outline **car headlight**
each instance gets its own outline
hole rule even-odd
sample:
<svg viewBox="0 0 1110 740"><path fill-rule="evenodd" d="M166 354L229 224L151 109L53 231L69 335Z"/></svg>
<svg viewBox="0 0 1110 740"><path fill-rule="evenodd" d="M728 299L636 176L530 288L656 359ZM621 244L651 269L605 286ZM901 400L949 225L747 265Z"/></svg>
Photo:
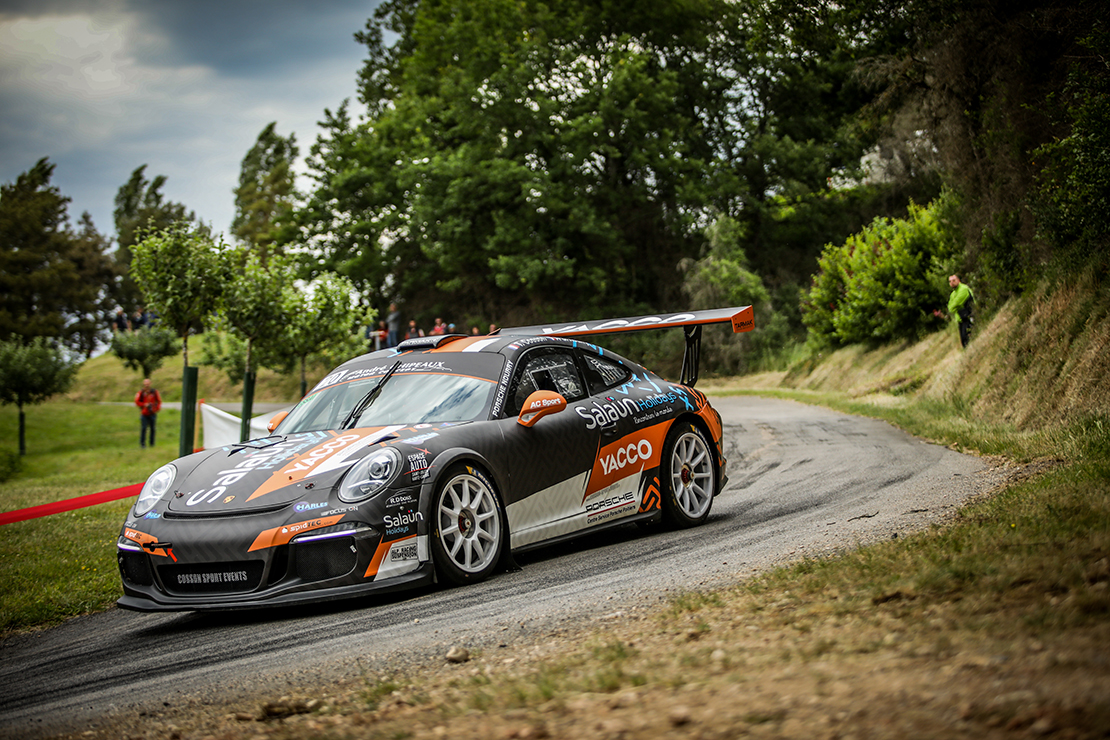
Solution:
<svg viewBox="0 0 1110 740"><path fill-rule="evenodd" d="M172 464L167 464L158 469L148 478L141 491L134 507L135 515L142 516L152 509L155 505L171 487L177 475L177 468Z"/></svg>
<svg viewBox="0 0 1110 740"><path fill-rule="evenodd" d="M339 499L350 503L363 500L383 490L396 479L400 471L402 462L401 456L393 447L382 448L362 459L351 468L339 487Z"/></svg>

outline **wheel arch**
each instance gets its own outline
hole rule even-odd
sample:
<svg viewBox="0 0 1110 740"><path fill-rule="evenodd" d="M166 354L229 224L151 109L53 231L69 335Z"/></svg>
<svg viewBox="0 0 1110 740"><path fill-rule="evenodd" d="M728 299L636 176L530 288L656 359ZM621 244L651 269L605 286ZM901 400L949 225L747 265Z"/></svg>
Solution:
<svg viewBox="0 0 1110 740"><path fill-rule="evenodd" d="M418 524L418 533L431 538L433 523L432 508L437 488L444 474L457 464L470 465L476 467L491 480L501 501L501 523L505 533L506 543L501 558L501 564L509 563L511 536L505 501L507 482L503 473L496 468L484 455L470 448L455 447L447 449L439 453L429 467L429 476L422 482L419 494L418 506L424 517Z"/></svg>

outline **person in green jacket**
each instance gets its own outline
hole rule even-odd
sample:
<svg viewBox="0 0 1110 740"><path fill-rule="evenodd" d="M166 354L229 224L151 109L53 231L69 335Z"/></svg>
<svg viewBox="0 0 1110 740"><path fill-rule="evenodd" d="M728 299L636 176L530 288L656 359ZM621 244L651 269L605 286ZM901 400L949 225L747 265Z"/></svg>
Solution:
<svg viewBox="0 0 1110 740"><path fill-rule="evenodd" d="M954 274L949 276L949 286L954 289L950 295L947 308L949 316L958 316L961 346L966 348L968 342L973 321L972 311L974 302L974 296L969 286L961 282L958 276Z"/></svg>

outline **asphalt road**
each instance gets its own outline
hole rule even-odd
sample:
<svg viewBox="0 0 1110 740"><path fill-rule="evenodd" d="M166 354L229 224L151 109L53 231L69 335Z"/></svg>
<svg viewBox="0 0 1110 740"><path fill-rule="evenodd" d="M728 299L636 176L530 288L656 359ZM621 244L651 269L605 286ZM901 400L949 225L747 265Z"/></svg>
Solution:
<svg viewBox="0 0 1110 740"><path fill-rule="evenodd" d="M289 688L377 673L441 658L451 644L493 649L568 626L602 619L610 623L678 591L730 584L749 574L799 557L819 555L921 529L996 484L1002 474L983 460L925 443L880 422L786 401L739 397L713 399L724 420L730 483L715 501L709 523L692 531L643 530L631 525L517 557L522 570L497 574L485 583L458 589L432 588L407 594L271 612L146 615L116 609L73 620L55 629L10 637L0 644L0 737L30 737L91 727L113 713L231 699L270 688L278 694Z"/></svg>

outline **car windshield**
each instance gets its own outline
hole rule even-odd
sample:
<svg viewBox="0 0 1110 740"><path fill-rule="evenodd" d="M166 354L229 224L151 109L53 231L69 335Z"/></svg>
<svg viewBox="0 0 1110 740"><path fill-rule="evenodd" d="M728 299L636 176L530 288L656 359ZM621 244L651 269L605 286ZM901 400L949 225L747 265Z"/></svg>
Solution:
<svg viewBox="0 0 1110 740"><path fill-rule="evenodd" d="M345 376L334 373L303 400L280 425L280 434L336 429L343 425L349 428L443 422L461 422L487 418L497 385L496 378L501 366L501 356L484 355L480 362L467 361L473 374L442 366L429 371L426 363L403 363L386 379L379 392L354 418L348 419L352 412L381 382L394 363L365 371L347 371ZM328 380L337 377L335 381L328 385Z"/></svg>

